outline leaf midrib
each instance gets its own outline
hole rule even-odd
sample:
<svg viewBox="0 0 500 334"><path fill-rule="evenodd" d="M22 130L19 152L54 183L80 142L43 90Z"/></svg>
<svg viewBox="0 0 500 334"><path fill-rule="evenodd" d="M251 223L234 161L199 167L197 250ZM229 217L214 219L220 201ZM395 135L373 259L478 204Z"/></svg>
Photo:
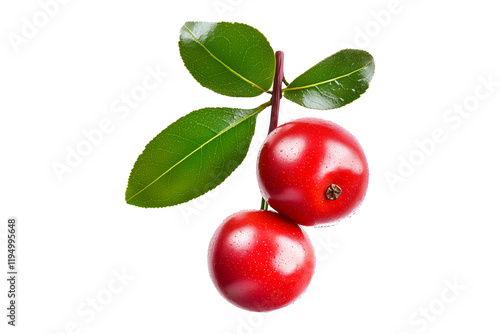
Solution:
<svg viewBox="0 0 500 334"><path fill-rule="evenodd" d="M362 67L351 72L331 79L324 81L303 86L297 87L287 87L283 89L283 92L296 90L305 89L318 86L324 84L338 80L342 78L347 77L355 73L360 71L368 66L374 62L370 61Z"/></svg>
<svg viewBox="0 0 500 334"><path fill-rule="evenodd" d="M164 172L154 180L147 185L138 192L132 196L125 200L127 203L142 192L155 183L173 169L195 153L200 150L205 146L215 139L220 137L220 136L236 126L242 123L252 117L256 115L264 109L260 108L257 108L250 114L239 121L228 127L204 143L180 160Z"/></svg>
<svg viewBox="0 0 500 334"><path fill-rule="evenodd" d="M232 73L241 79L253 86L257 88L263 92L267 92L267 91L243 76L222 61L217 57L202 43L198 40L190 29L185 25L184 26L184 27L190 34L197 43L213 58L226 68Z"/></svg>

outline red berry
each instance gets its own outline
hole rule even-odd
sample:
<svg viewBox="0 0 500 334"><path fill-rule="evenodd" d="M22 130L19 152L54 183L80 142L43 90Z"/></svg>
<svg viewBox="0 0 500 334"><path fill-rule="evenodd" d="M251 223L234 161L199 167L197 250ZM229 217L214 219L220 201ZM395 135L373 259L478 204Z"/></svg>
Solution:
<svg viewBox="0 0 500 334"><path fill-rule="evenodd" d="M334 222L351 214L363 200L368 186L368 167L365 155L358 141L348 131L336 124L325 120L310 118L303 118L282 125L274 130L264 142L259 156L257 176L262 195L272 208L300 224L309 226Z"/></svg>
<svg viewBox="0 0 500 334"><path fill-rule="evenodd" d="M241 211L229 217L219 226L212 239L209 247L208 260L210 275L218 291L229 301L239 307L252 311L269 311L283 307L291 303L298 298L307 287L312 277L315 266L315 257L313 247L309 239L301 227L275 212L265 211Z"/></svg>

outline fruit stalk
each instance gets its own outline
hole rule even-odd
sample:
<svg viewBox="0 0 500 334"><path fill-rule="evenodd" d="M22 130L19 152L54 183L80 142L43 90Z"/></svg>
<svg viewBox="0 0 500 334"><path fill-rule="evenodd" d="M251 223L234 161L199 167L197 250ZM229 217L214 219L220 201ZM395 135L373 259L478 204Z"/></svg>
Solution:
<svg viewBox="0 0 500 334"><path fill-rule="evenodd" d="M274 77L272 94L271 103L271 115L269 129L268 134L277 128L279 116L280 102L282 95L282 84L284 81L284 73L283 68L284 58L284 54L282 51L278 51L275 53L276 63L275 75ZM262 197L261 204L261 210L268 210L268 203Z"/></svg>
<svg viewBox="0 0 500 334"><path fill-rule="evenodd" d="M282 51L278 51L275 53L276 63L276 67L273 85L272 97L271 102L272 100L271 116L269 130L270 134L278 125L280 102L282 95L282 84L284 80L283 64L284 62L284 54Z"/></svg>

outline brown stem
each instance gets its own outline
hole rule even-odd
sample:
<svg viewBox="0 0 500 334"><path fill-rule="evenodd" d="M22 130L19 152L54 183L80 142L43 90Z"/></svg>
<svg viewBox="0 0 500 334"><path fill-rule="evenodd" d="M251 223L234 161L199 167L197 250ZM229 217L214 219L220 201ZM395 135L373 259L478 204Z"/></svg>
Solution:
<svg viewBox="0 0 500 334"><path fill-rule="evenodd" d="M270 121L269 132L270 134L278 125L279 112L280 104L280 100L282 96L282 84L284 80L283 64L284 62L284 54L282 51L278 51L275 53L276 61L276 67L273 85L272 97L271 101L272 101L271 117Z"/></svg>
<svg viewBox="0 0 500 334"><path fill-rule="evenodd" d="M269 128L269 133L276 129L278 125L279 112L280 104L280 100L282 96L282 85L284 81L284 74L283 70L284 54L282 51L277 51L275 54L276 62L276 66L272 92L271 105L271 116ZM262 197L261 206L261 210L268 210L268 203Z"/></svg>

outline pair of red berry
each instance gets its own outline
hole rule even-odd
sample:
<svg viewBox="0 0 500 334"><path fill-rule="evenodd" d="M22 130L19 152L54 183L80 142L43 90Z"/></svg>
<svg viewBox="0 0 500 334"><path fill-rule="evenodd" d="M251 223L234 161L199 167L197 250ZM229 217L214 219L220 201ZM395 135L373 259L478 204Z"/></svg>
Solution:
<svg viewBox="0 0 500 334"><path fill-rule="evenodd" d="M299 225L312 226L334 222L351 214L364 198L368 183L368 168L366 158L358 140L347 131L334 123L320 119L306 118L287 123L275 129L266 139L259 154L257 176L263 199L278 212L264 211L241 211L229 217L219 226L210 243L208 259L210 275L218 291L230 302L242 308L253 311L269 311L288 305L298 298L307 287L312 277L315 266L314 249L307 235Z"/></svg>

